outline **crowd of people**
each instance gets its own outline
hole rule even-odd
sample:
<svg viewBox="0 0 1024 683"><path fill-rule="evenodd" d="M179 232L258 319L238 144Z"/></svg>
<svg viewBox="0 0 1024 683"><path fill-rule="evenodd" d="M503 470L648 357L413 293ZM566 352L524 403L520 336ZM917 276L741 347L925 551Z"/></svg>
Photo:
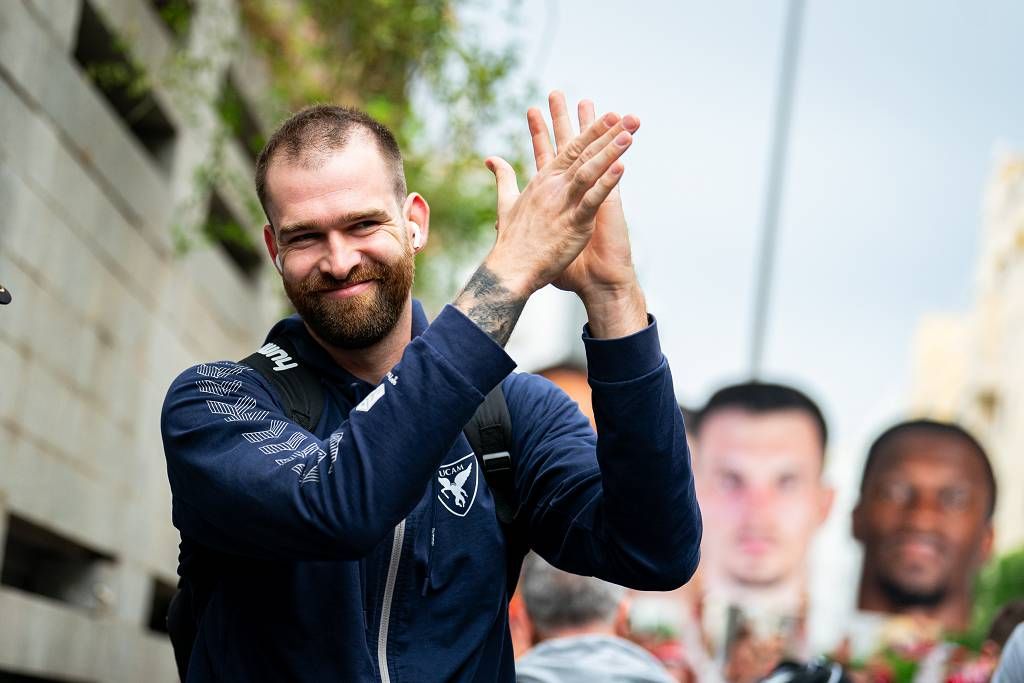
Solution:
<svg viewBox="0 0 1024 683"><path fill-rule="evenodd" d="M809 663L823 657L841 666L845 680L898 681L896 658L905 658L918 681L988 681L1002 658L999 680L1024 680L1018 652L1024 644L1024 628L1011 635L1024 618L1024 601L1008 603L993 621L984 645L975 653L949 640L971 627L976 578L993 551L993 519L998 485L984 447L961 425L922 419L898 422L881 433L868 449L850 526L864 553L857 586L834 585L835 592L856 592L856 609L825 629L808 581L812 540L831 512L835 492L823 479L829 432L822 411L810 397L794 387L752 381L721 388L700 411L685 411L698 496L706 524L699 573L684 589L667 594L612 592L597 578L570 577L532 556L526 565L519 597L523 608L513 612L513 632L518 635L521 680L655 680L747 682L794 674L793 662ZM569 653L575 657L573 673L581 679L560 673ZM623 667L608 667L613 640ZM661 672L651 673L651 659L661 662ZM622 676L629 653L633 673ZM590 596L589 610L579 604ZM823 681L832 670L820 669Z"/></svg>

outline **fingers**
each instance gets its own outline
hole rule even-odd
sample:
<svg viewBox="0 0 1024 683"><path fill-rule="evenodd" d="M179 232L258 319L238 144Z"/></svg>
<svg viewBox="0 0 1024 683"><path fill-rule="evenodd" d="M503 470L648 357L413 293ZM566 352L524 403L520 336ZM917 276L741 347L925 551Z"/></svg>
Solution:
<svg viewBox="0 0 1024 683"><path fill-rule="evenodd" d="M574 176L574 181L586 187L593 185L597 179L604 175L631 145L633 138L627 131L620 131L611 142L602 148L588 161L579 167Z"/></svg>
<svg viewBox="0 0 1024 683"><path fill-rule="evenodd" d="M551 142L548 130L543 116L538 108L530 108L527 112L527 119L531 137L536 166L538 171L552 160L555 155Z"/></svg>
<svg viewBox="0 0 1024 683"><path fill-rule="evenodd" d="M608 134L592 144L587 151L590 155L589 159L585 161L583 156L577 161L575 169L570 169L572 180L573 190L579 195L590 189L597 181L626 150L631 144L633 139L630 133L616 126Z"/></svg>
<svg viewBox="0 0 1024 683"><path fill-rule="evenodd" d="M494 174L497 188L497 211L499 217L503 215L512 207L519 195L519 191L515 172L511 165L501 157L494 156L486 159L485 164L490 171Z"/></svg>
<svg viewBox="0 0 1024 683"><path fill-rule="evenodd" d="M595 141L605 135L608 131L619 123L620 117L613 113L607 113L590 125L567 145L559 149L555 160L556 166L565 169L571 167L585 150Z"/></svg>
<svg viewBox="0 0 1024 683"><path fill-rule="evenodd" d="M575 134L569 114L564 94L560 91L556 90L550 93L549 98L549 106L555 138L556 146L556 150L560 152L563 148L571 142Z"/></svg>
<svg viewBox="0 0 1024 683"><path fill-rule="evenodd" d="M596 117L594 103L590 100L581 100L578 104L578 117L580 130L584 130L586 127L591 125Z"/></svg>
<svg viewBox="0 0 1024 683"><path fill-rule="evenodd" d="M616 160L584 195L577 208L576 219L584 224L594 219L598 210L601 205L618 184L624 172L624 165Z"/></svg>
<svg viewBox="0 0 1024 683"><path fill-rule="evenodd" d="M623 131L633 135L639 127L639 119L635 116L631 114L625 116L615 125L610 128L595 141L588 145L575 161L573 165L578 167L584 164L605 148Z"/></svg>

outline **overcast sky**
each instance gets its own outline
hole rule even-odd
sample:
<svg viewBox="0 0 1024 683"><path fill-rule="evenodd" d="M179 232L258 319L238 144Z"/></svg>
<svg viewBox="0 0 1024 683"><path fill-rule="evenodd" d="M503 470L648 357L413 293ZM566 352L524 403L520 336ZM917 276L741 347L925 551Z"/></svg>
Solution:
<svg viewBox="0 0 1024 683"><path fill-rule="evenodd" d="M843 489L832 531L844 536L863 449L874 435L905 410L909 390L912 335L923 313L966 310L972 305L982 196L997 148L1024 150L1024 3L1012 1L954 2L947 0L810 0L805 16L764 375L801 385L822 403L834 434L831 475ZM523 0L517 35L524 47L522 76L533 78L542 93L561 87L572 101L590 96L601 110L638 113L643 123L637 141L628 154L623 190L640 275L683 401L698 407L717 385L747 377L755 263L784 9L782 0L735 2L604 2Z"/></svg>
<svg viewBox="0 0 1024 683"><path fill-rule="evenodd" d="M838 440L859 448L906 404L912 334L922 313L965 310L972 304L982 196L997 146L1024 150L1024 2L811 0L805 15L764 375L796 382L822 401ZM604 2L523 0L516 35L524 47L522 77L532 77L542 93L561 87L571 100L593 97L601 110L639 113L643 126L627 160L624 196L642 282L661 326L663 344L673 367L681 400L696 406L721 382L744 378L748 371L754 276L784 2Z"/></svg>

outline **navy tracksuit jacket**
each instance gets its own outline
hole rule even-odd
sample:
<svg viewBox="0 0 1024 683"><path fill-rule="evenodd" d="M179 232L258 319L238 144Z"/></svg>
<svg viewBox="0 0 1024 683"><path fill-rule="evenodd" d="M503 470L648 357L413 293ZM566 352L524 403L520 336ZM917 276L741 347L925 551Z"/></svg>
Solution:
<svg viewBox="0 0 1024 683"><path fill-rule="evenodd" d="M205 587L209 595L190 663L188 682L514 681L514 665L506 615L512 588L506 578L506 560L521 563L522 549L508 548L489 491L462 430L485 395L502 381L513 423L515 480L523 534L532 549L560 568L641 589L670 590L689 580L698 563L701 525L683 426L655 325L621 340L584 339L599 438L573 401L547 380L530 374L510 374L515 365L505 352L458 310L448 306L429 327L418 302L414 306L413 339L392 371L375 388L339 368L293 316L274 327L287 335L300 361L321 373L327 399L319 424L312 434L287 419L274 390L258 372L233 362L206 363L185 371L171 385L162 413L162 432L173 499L173 522L182 534L179 574Z"/></svg>

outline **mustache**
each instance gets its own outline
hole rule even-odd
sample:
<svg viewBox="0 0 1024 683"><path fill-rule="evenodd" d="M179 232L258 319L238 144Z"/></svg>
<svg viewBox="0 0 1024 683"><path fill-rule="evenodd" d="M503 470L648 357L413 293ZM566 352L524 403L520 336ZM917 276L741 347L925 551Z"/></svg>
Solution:
<svg viewBox="0 0 1024 683"><path fill-rule="evenodd" d="M385 268L375 264L361 264L354 267L343 280L317 270L312 272L299 283L298 289L303 294L313 294L333 290L361 283L368 280L381 279L386 275Z"/></svg>

